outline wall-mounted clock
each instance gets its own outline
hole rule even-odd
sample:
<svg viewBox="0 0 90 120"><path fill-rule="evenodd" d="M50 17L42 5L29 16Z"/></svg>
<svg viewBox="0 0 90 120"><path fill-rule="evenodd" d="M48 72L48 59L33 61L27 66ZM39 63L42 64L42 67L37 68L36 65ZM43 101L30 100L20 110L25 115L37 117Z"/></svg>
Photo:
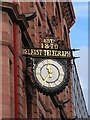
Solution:
<svg viewBox="0 0 90 120"><path fill-rule="evenodd" d="M34 77L36 82L36 86L37 86L39 90L45 94L49 95L55 93L62 91L64 87L65 87L67 82L66 77L67 76L66 71L66 67L64 62L64 64L60 61L58 61L54 59L44 59L40 61L35 65L34 70Z"/></svg>

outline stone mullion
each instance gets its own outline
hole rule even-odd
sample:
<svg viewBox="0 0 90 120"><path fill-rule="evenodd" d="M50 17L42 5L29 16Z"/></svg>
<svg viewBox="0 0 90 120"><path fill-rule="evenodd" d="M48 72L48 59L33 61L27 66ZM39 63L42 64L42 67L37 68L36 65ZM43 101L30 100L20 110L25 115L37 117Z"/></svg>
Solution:
<svg viewBox="0 0 90 120"><path fill-rule="evenodd" d="M36 89L35 88L33 97L32 102L32 118L39 118L39 111L37 103L38 102L37 95L38 94Z"/></svg>
<svg viewBox="0 0 90 120"><path fill-rule="evenodd" d="M43 18L42 25L43 35L47 34L46 33L46 29L47 23L46 18L47 20L47 13L45 7L45 5L42 10Z"/></svg>
<svg viewBox="0 0 90 120"><path fill-rule="evenodd" d="M19 111L18 109L19 118L22 118L23 116L23 108L24 110L23 105L23 82L24 80L22 68L19 66L17 66L18 74L17 72L18 85L18 107ZM17 65L20 65L20 61L19 64ZM19 60L18 59L18 61L19 61Z"/></svg>

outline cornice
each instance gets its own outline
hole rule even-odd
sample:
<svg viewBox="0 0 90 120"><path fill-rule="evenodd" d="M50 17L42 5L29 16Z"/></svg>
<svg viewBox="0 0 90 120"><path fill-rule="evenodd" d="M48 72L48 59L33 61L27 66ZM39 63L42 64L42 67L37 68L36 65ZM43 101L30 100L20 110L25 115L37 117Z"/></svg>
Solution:
<svg viewBox="0 0 90 120"><path fill-rule="evenodd" d="M68 28L69 30L75 22L75 15L73 7L72 2L61 2L62 12L63 16L66 20Z"/></svg>
<svg viewBox="0 0 90 120"><path fill-rule="evenodd" d="M1 2L0 5L1 10L5 12L7 12L11 19L13 23L14 22L20 25L20 28L22 28L22 30L26 30L27 27L29 27L29 25L27 21L26 20L25 16L24 15L20 15L17 9L17 5L15 5L9 2Z"/></svg>
<svg viewBox="0 0 90 120"><path fill-rule="evenodd" d="M0 45L3 45L8 47L11 51L14 56L14 50L12 46L9 42L1 41L0 40Z"/></svg>

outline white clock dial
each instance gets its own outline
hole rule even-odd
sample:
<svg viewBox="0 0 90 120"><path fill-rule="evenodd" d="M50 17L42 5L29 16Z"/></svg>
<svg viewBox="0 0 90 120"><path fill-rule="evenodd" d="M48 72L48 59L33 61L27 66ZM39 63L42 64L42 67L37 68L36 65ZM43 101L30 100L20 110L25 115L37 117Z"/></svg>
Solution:
<svg viewBox="0 0 90 120"><path fill-rule="evenodd" d="M54 60L50 59L44 59L46 60L42 60L41 63L40 61L36 67L35 72L36 77L38 81L42 86L50 88L55 87L61 84L64 78L65 73L64 68L64 66L60 63Z"/></svg>

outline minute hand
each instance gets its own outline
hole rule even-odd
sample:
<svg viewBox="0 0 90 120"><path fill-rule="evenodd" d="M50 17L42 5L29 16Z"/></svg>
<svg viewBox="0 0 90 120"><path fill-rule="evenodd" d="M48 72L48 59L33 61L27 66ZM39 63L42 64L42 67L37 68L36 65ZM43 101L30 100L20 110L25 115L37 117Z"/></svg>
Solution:
<svg viewBox="0 0 90 120"><path fill-rule="evenodd" d="M52 74L48 74L45 79L43 85L44 85L47 80L47 79L52 77Z"/></svg>

